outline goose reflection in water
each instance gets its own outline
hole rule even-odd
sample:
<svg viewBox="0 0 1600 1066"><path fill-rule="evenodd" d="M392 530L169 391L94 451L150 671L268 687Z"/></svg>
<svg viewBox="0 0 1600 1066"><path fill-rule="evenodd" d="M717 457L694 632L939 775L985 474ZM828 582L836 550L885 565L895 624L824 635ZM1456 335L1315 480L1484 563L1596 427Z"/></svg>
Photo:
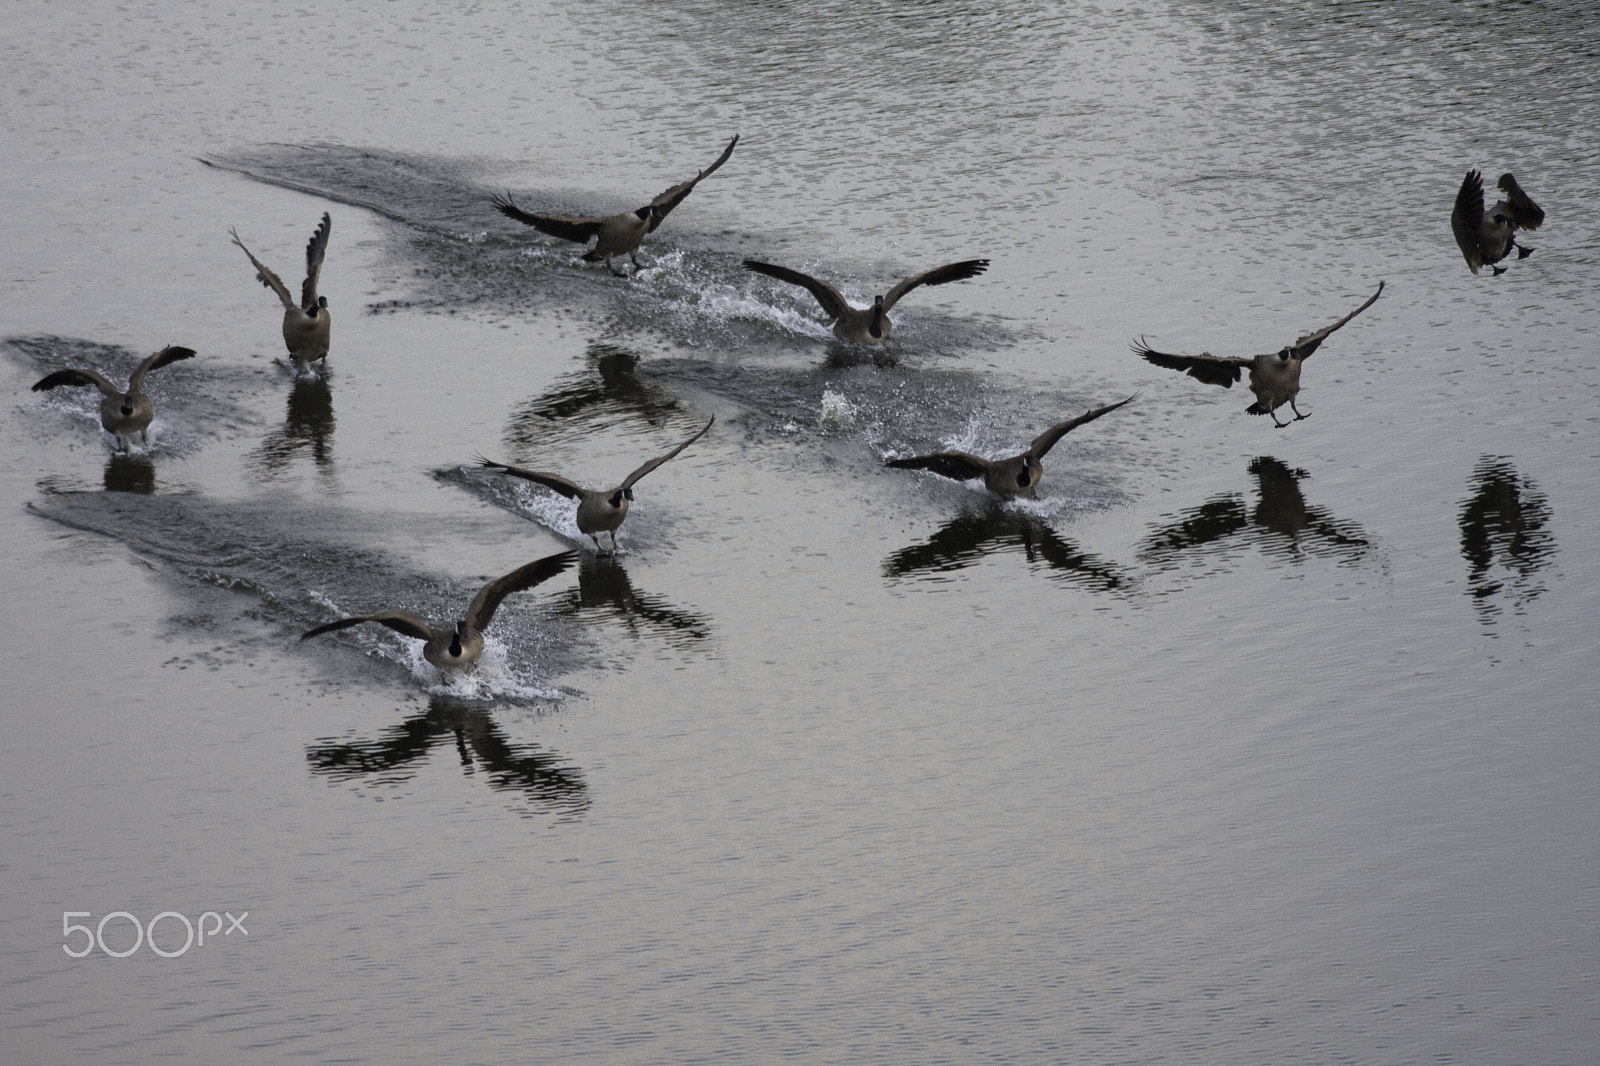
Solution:
<svg viewBox="0 0 1600 1066"><path fill-rule="evenodd" d="M1055 532L1045 520L997 503L982 511L959 513L923 544L913 545L892 554L883 565L884 576L892 579L958 571L989 555L1020 549L1029 564L1044 564L1066 582L1096 592L1122 592L1131 585L1131 579L1118 565L1083 551Z"/></svg>
<svg viewBox="0 0 1600 1066"><path fill-rule="evenodd" d="M554 613L575 617L584 612L603 612L617 618L635 638L645 629L666 637L670 643L681 646L705 639L710 634L710 622L702 616L674 607L659 597L635 591L623 562L614 555L585 555L580 558L578 586L553 606Z"/></svg>
<svg viewBox="0 0 1600 1066"><path fill-rule="evenodd" d="M582 770L562 764L561 758L536 746L512 742L483 708L464 706L444 698L434 698L427 711L388 728L375 740L336 742L329 739L306 748L311 771L337 781L395 785L414 777L416 764L452 741L464 775L485 774L491 789L522 794L539 811L568 816L580 814L591 804Z"/></svg>
<svg viewBox="0 0 1600 1066"><path fill-rule="evenodd" d="M511 446L538 447L550 444L552 424L577 419L577 433L587 433L593 421L601 416L636 415L655 425L680 411L679 401L667 390L638 376L637 368L642 356L621 346L595 341L586 349L586 370L560 379L551 390L519 406L512 412L505 442Z"/></svg>
<svg viewBox="0 0 1600 1066"><path fill-rule="evenodd" d="M289 394L284 424L265 438L257 450L260 471L268 479L283 472L297 456L308 453L314 464L322 470L329 470L333 463L331 448L335 422L330 383L326 377L296 377Z"/></svg>
<svg viewBox="0 0 1600 1066"><path fill-rule="evenodd" d="M104 471L104 487L107 492L129 493L149 495L154 493L156 485L155 465L148 456L114 453L108 461Z"/></svg>
<svg viewBox="0 0 1600 1066"><path fill-rule="evenodd" d="M1553 556L1556 545L1548 526L1552 517L1548 501L1532 482L1519 476L1513 465L1504 457L1483 456L1472 473L1473 494L1463 502L1460 518L1462 552L1468 564L1469 588L1483 621L1491 621L1500 609L1496 600L1503 592L1518 611L1545 590L1535 578Z"/></svg>
<svg viewBox="0 0 1600 1066"><path fill-rule="evenodd" d="M1308 477L1304 470L1292 469L1270 455L1252 459L1247 470L1257 478L1259 499L1254 509L1248 509L1242 496L1235 494L1221 495L1180 515L1177 522L1156 529L1145 541L1140 556L1153 562L1169 562L1194 549L1219 549L1243 542L1257 544L1266 552L1286 554L1297 560L1307 555L1328 555L1353 564L1362 559L1372 546L1358 525L1336 519L1323 508L1307 505L1298 483Z"/></svg>
<svg viewBox="0 0 1600 1066"><path fill-rule="evenodd" d="M864 346L831 339L825 348L824 366L831 369L849 369L866 366L872 366L882 368L893 368L901 364L897 354L880 346Z"/></svg>

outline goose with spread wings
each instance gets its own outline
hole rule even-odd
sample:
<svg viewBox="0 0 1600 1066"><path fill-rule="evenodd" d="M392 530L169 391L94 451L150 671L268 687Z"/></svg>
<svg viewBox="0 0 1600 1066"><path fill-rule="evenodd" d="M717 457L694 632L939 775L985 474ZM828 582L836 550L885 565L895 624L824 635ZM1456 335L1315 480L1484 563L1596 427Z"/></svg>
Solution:
<svg viewBox="0 0 1600 1066"><path fill-rule="evenodd" d="M525 211L518 207L509 192L493 199L494 206L505 215L548 235L577 243L586 243L592 238L598 238L594 247L581 258L589 262L603 261L612 274L625 276L610 265L612 257L627 254L632 261L636 272L640 267L636 254L645 236L653 232L671 211L691 193L697 184L720 168L731 155L739 139L737 133L716 161L692 178L671 187L640 208L608 217L569 215L541 215Z"/></svg>
<svg viewBox="0 0 1600 1066"><path fill-rule="evenodd" d="M153 419L153 403L143 389L144 378L151 371L194 356L197 352L186 347L168 346L144 359L131 374L125 391L119 388L99 372L92 369L69 368L52 372L33 385L31 391L45 391L64 386L95 386L101 393L100 419L103 428L116 438L118 451L129 451L134 433L139 435L142 444L148 444L148 429Z"/></svg>
<svg viewBox="0 0 1600 1066"><path fill-rule="evenodd" d="M1228 388L1239 380L1244 369L1249 371L1249 386L1257 400L1245 410L1254 415L1269 414L1277 428L1285 428L1291 422L1280 422L1274 411L1287 402L1298 421L1310 416L1294 406L1299 391L1302 364L1330 335L1372 305L1383 291L1384 282L1380 281L1376 292L1354 311L1329 326L1303 337L1274 353L1245 358L1235 357L1219 357L1206 353L1196 356L1171 354L1154 351L1142 339L1131 347L1135 353L1157 366L1182 371L1202 382Z"/></svg>
<svg viewBox="0 0 1600 1066"><path fill-rule="evenodd" d="M1042 459L1069 432L1127 404L1136 398L1136 394L1122 401L1086 411L1082 415L1057 423L1037 436L1026 450L1014 456L996 460L987 459L962 451L949 451L886 461L886 466L902 469L923 469L953 480L983 479L986 489L1003 496L1014 496L1030 492L1041 482L1043 472Z"/></svg>
<svg viewBox="0 0 1600 1066"><path fill-rule="evenodd" d="M331 326L327 298L318 294L318 284L331 230L331 217L324 211L319 225L308 242L306 249L306 273L298 303L278 275L259 261L242 242L235 229L229 229L233 242L242 249L256 269L258 280L277 295L284 308L282 335L296 372L308 373L313 362L321 361L325 368L331 334Z"/></svg>
<svg viewBox="0 0 1600 1066"><path fill-rule="evenodd" d="M575 521L581 533L591 536L598 552L603 550L598 534L605 531L610 535L612 553L617 550L616 531L625 519L634 496L633 485L646 475L675 457L709 431L715 420L715 415L698 432L668 452L650 460L632 472L615 488L603 490L587 489L560 475L516 467L479 457L480 465L545 486L568 498L579 500Z"/></svg>
<svg viewBox="0 0 1600 1066"><path fill-rule="evenodd" d="M423 652L425 660L442 670L468 666L480 660L484 647L483 633L501 602L510 594L529 589L567 570L577 558L577 551L568 550L536 560L485 584L473 599L464 616L448 628L435 628L416 615L398 609L339 619L312 629L301 635L301 640L368 622L380 624L405 636L425 641Z"/></svg>
<svg viewBox="0 0 1600 1066"><path fill-rule="evenodd" d="M1484 265L1489 265L1496 277L1506 269L1496 265L1515 248L1519 259L1525 258L1535 250L1516 243L1515 236L1519 230L1536 231L1544 220L1545 213L1521 188L1511 173L1501 174L1496 186L1506 195L1486 212L1481 174L1475 169L1467 173L1457 194L1451 217L1452 232L1472 273L1476 276Z"/></svg>
<svg viewBox="0 0 1600 1066"><path fill-rule="evenodd" d="M817 300L833 327L834 334L842 340L863 344L882 344L889 336L893 327L887 313L902 297L917 287L940 285L981 275L989 266L989 259L974 259L947 264L901 281L884 294L876 295L872 307L861 309L852 307L839 291L830 284L796 270L747 258L743 264L749 270L807 289Z"/></svg>

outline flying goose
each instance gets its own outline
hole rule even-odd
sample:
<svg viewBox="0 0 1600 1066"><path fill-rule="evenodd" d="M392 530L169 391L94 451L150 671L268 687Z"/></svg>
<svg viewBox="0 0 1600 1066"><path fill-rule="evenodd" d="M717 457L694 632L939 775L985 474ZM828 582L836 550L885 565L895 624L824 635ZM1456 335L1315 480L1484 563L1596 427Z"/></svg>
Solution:
<svg viewBox="0 0 1600 1066"><path fill-rule="evenodd" d="M91 369L65 369L52 372L32 386L32 391L51 390L60 386L96 386L101 393L100 420L105 430L115 436L119 451L129 451L133 434L138 433L142 443L148 444L148 428L153 419L153 403L142 388L143 378L151 371L177 361L193 357L197 352L186 347L168 346L144 359L129 377L127 391L122 391L100 373Z"/></svg>
<svg viewBox="0 0 1600 1066"><path fill-rule="evenodd" d="M1452 231L1468 265L1475 276L1485 264L1491 266L1494 275L1502 274L1506 268L1495 266L1515 247L1519 259L1528 257L1534 249L1517 244L1514 237L1517 230L1537 230L1544 220L1544 211L1528 197L1509 172L1501 175L1496 185L1507 195L1485 214L1482 180L1479 170L1470 170L1466 175L1456 197L1451 216Z"/></svg>
<svg viewBox="0 0 1600 1066"><path fill-rule="evenodd" d="M543 485L569 498L579 500L575 521L580 531L593 539L598 553L603 550L597 533L604 531L610 533L612 552L617 551L616 532L626 517L633 495L632 486L640 479L676 456L709 431L715 420L714 415L701 430L667 453L648 461L628 475L618 487L606 490L586 489L557 474L529 470L495 462L479 456L480 465Z"/></svg>
<svg viewBox="0 0 1600 1066"><path fill-rule="evenodd" d="M233 242L243 250L256 269L258 280L276 293L285 308L281 334L297 372L309 373L311 363L321 360L324 367L329 348L331 328L327 299L318 295L317 287L331 229L331 217L324 211L320 224L308 242L306 249L306 276L302 285L300 302L296 302L280 277L259 261L240 240L235 229L229 229Z"/></svg>
<svg viewBox="0 0 1600 1066"><path fill-rule="evenodd" d="M1122 401L1087 411L1081 415L1058 423L1037 436L1026 451L1008 458L991 460L960 451L951 451L886 461L886 466L903 469L924 469L953 480L967 480L981 477L989 491L1005 496L1013 496L1031 491L1041 482L1043 470L1041 460L1068 432L1123 406L1136 398L1136 394Z"/></svg>
<svg viewBox="0 0 1600 1066"><path fill-rule="evenodd" d="M1218 357L1206 353L1196 356L1167 354L1151 350L1142 338L1132 348L1134 352L1157 366L1184 371L1199 381L1228 388L1241 377L1241 371L1249 369L1249 386L1257 400L1245 410L1253 415L1270 414L1277 428L1284 428L1290 422L1279 422L1274 411L1286 402L1299 420L1310 416L1295 407L1295 399L1299 391L1302 364L1328 336L1372 305L1383 291L1384 282L1380 281L1376 292L1357 309L1331 325L1303 337L1274 353L1259 355L1252 358Z"/></svg>
<svg viewBox="0 0 1600 1066"><path fill-rule="evenodd" d="M834 287L818 279L792 269L746 258L743 265L749 270L806 288L817 300L833 326L833 333L842 340L865 344L881 344L890 336L892 324L886 315L899 299L918 286L944 284L974 277L983 273L989 265L989 259L974 259L948 264L901 281L885 294L875 297L872 307L864 309L853 308Z"/></svg>
<svg viewBox="0 0 1600 1066"><path fill-rule="evenodd" d="M395 610L344 618L314 628L301 635L301 641L329 632L369 622L378 623L406 636L426 641L422 653L428 662L441 669L464 667L478 661L484 649L483 634L501 601L509 594L529 589L565 571L577 557L577 551L568 550L539 559L485 584L473 599L465 615L450 628L435 628L411 613Z"/></svg>
<svg viewBox="0 0 1600 1066"><path fill-rule="evenodd" d="M637 210L606 217L588 216L542 215L525 212L516 205L509 192L493 199L494 206L507 216L552 236L577 243L585 243L592 237L599 236L595 246L582 257L587 262L603 261L612 274L626 276L611 266L611 258L627 253L637 271L640 266L636 254L644 237L655 230L669 213L693 191L697 183L714 172L727 161L739 139L737 133L716 161L693 178L671 187Z"/></svg>

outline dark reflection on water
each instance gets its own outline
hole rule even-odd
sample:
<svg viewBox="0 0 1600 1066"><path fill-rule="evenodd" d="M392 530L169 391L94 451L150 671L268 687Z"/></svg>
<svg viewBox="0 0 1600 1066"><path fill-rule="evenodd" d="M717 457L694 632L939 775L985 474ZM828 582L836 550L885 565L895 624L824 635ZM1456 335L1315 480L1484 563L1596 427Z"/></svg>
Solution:
<svg viewBox="0 0 1600 1066"><path fill-rule="evenodd" d="M771 308L755 296L756 281L740 262L767 239L723 226L697 233L690 219L676 216L641 249L641 275L618 279L582 261L567 242L541 236L494 210L491 200L504 189L483 185L477 163L330 144L300 145L267 144L212 158L209 163L264 182L376 211L396 224L391 287L405 294L369 305L369 312L429 311L450 314L583 315L697 349L716 337L722 346L771 352L793 350L794 334L770 321ZM978 320L925 309L899 325L926 350L961 352L1008 342L1013 330L993 314ZM517 189L523 207L556 213L633 211L637 193L620 198L584 191ZM694 195L697 201L731 194L739 155ZM903 264L882 264L888 274L903 276L911 269Z"/></svg>
<svg viewBox="0 0 1600 1066"><path fill-rule="evenodd" d="M578 420L586 433L594 421L614 416L637 417L657 426L682 409L680 402L667 390L639 376L637 371L642 356L630 349L594 340L587 348L584 371L565 376L544 393L515 407L503 441L514 449L549 444L560 422Z"/></svg>
<svg viewBox="0 0 1600 1066"><path fill-rule="evenodd" d="M107 492L131 493L148 495L154 493L156 486L155 464L145 455L114 454L108 460L104 473L104 485Z"/></svg>
<svg viewBox="0 0 1600 1066"><path fill-rule="evenodd" d="M64 526L108 536L124 544L197 597L202 589L218 589L244 596L239 609L289 639L334 616L384 608L404 609L436 621L457 618L491 573L450 578L414 568L380 550L362 546L396 527L398 515L334 512L284 496L258 502L216 501L199 496L49 491L28 510ZM398 672L429 685L445 683L490 699L538 704L552 689L546 679L574 660L577 631L552 615L549 598L531 594L510 597L497 611L488 634L506 649L494 672L479 670L445 678L418 658L416 642L375 625L361 627L319 647L302 646L303 654L341 660L340 670L350 670L350 656L337 651L341 646L369 649L357 668L368 677L392 679ZM432 530L410 516L410 525L440 538L457 531L448 523ZM174 620L181 628L213 630L213 622ZM338 530L339 540L325 539L306 530ZM528 561L511 554L504 565Z"/></svg>
<svg viewBox="0 0 1600 1066"><path fill-rule="evenodd" d="M535 745L517 743L509 739L487 710L435 697L426 712L404 720L370 740L340 741L329 737L308 747L306 756L312 772L336 781L388 785L398 784L415 776L417 764L438 750L453 746L464 775L484 774L492 790L521 794L534 809L528 813L552 813L570 817L582 814L592 803L582 770L564 764L561 758Z"/></svg>
<svg viewBox="0 0 1600 1066"><path fill-rule="evenodd" d="M857 345L838 341L832 341L827 344L824 365L830 368L845 369L863 366L874 366L882 368L897 367L901 363L895 352L882 346Z"/></svg>
<svg viewBox="0 0 1600 1066"><path fill-rule="evenodd" d="M137 353L122 346L53 335L9 337L3 342L18 363L40 375L68 367L95 369L115 383L125 383L129 375L149 353ZM179 363L150 374L144 381L145 391L155 399L163 377L178 374L191 368ZM97 411L100 400L99 391L92 389L68 390L64 395L79 393L93 398L91 406Z"/></svg>
<svg viewBox="0 0 1600 1066"><path fill-rule="evenodd" d="M1461 549L1468 565L1469 591L1484 622L1492 621L1500 611L1498 599L1503 594L1518 611L1546 590L1535 575L1547 566L1557 547L1552 533L1546 528L1552 519L1548 499L1504 457L1483 456L1476 465L1471 478L1472 495L1463 502L1460 518Z"/></svg>
<svg viewBox="0 0 1600 1066"><path fill-rule="evenodd" d="M1180 557L1195 551L1216 551L1242 544L1255 544L1265 552L1284 555L1298 561L1308 555L1328 556L1350 564L1361 561L1373 546L1358 525L1334 518L1326 509L1307 505L1298 483L1308 477L1304 470L1292 469L1270 455L1251 460L1248 470L1258 481L1258 502L1250 509L1242 495L1232 494L1216 497L1178 516L1178 521L1155 529L1140 548L1140 557L1157 564L1175 563Z"/></svg>
<svg viewBox="0 0 1600 1066"><path fill-rule="evenodd" d="M1096 592L1127 592L1133 580L1116 564L1079 549L1039 518L996 504L981 512L963 512L950 520L926 542L895 551L882 565L885 576L891 579L952 572L963 569L992 554L1020 551L1030 565L1042 565L1066 582Z"/></svg>
<svg viewBox="0 0 1600 1066"><path fill-rule="evenodd" d="M297 376L290 390L284 423L265 437L256 453L260 472L264 479L271 479L285 471L297 455L308 454L317 467L326 469L332 466L332 439L335 423L330 383L323 377Z"/></svg>
<svg viewBox="0 0 1600 1066"><path fill-rule="evenodd" d="M671 644L681 646L705 639L710 633L710 622L705 617L673 606L659 597L636 591L621 560L613 555L599 556L585 553L580 564L577 588L569 593L554 609L554 613L577 616L586 612L606 614L620 621L633 636L640 636L642 631L650 631L665 637Z"/></svg>
<svg viewBox="0 0 1600 1066"><path fill-rule="evenodd" d="M601 318L619 316L659 323L664 300L642 279L610 277L574 255L574 245L535 233L496 212L491 201L504 188L482 184L479 163L333 144L301 145L267 144L202 161L264 182L373 211L399 225L395 286L406 294L371 305L371 312L426 310L453 314L478 310L535 314L588 312ZM647 268L662 267L673 249L683 254L664 269L697 289L710 280L724 281L740 276L737 258L726 253L692 250L699 239L686 220L674 216L672 224L647 241L641 257ZM631 211L638 206L633 193L623 199L598 192L518 188L517 199L526 208L557 213Z"/></svg>

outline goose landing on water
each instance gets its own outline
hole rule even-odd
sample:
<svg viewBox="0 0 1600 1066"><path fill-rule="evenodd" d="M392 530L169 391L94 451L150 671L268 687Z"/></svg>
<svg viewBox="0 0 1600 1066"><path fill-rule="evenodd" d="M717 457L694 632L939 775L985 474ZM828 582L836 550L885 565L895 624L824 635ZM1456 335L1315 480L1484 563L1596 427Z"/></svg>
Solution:
<svg viewBox="0 0 1600 1066"><path fill-rule="evenodd" d="M1519 259L1525 258L1535 250L1516 243L1514 237L1518 230L1536 231L1544 220L1544 211L1528 197L1509 172L1501 175L1496 186L1506 194L1506 199L1500 200L1486 214L1481 173L1474 170L1468 172L1458 192L1451 217L1451 225L1454 236L1472 273L1476 276L1484 265L1490 265L1495 276L1506 270L1496 265L1515 247Z"/></svg>
<svg viewBox="0 0 1600 1066"><path fill-rule="evenodd" d="M989 259L975 259L948 264L901 281L885 294L877 296L871 308L860 309L852 307L834 287L818 279L792 269L746 258L743 265L751 271L806 288L817 300L833 326L833 333L842 340L864 344L882 344L889 336L893 326L886 314L899 299L918 286L933 286L971 278L982 274L989 265Z"/></svg>
<svg viewBox="0 0 1600 1066"><path fill-rule="evenodd" d="M483 632L488 626L498 606L507 595L532 588L568 569L577 558L577 552L569 550L539 559L485 584L472 601L465 615L449 629L434 628L416 615L396 610L340 619L314 628L301 635L301 641L329 632L369 622L380 624L403 635L425 641L423 652L425 660L442 670L466 667L478 661L484 649Z"/></svg>
<svg viewBox="0 0 1600 1066"><path fill-rule="evenodd" d="M640 479L679 454L710 430L715 421L714 415L701 430L667 453L650 460L635 470L616 488L605 490L586 489L566 478L552 473L534 471L495 462L479 456L480 465L540 484L579 502L576 514L576 522L580 532L590 536L599 552L603 550L597 533L606 532L610 534L612 552L617 551L616 532L626 517L633 495L632 486Z"/></svg>
<svg viewBox="0 0 1600 1066"><path fill-rule="evenodd" d="M260 262L241 241L235 229L229 229L233 242L243 250L257 271L257 277L263 285L276 293L284 307L282 334L290 357L298 373L309 373L311 363L321 360L325 369L330 340L331 330L327 299L316 292L331 229L331 217L325 212L318 227L306 246L306 276L302 285L300 302L296 302L280 277Z"/></svg>
<svg viewBox="0 0 1600 1066"><path fill-rule="evenodd" d="M118 450L129 451L134 433L139 434L142 444L148 444L148 429L153 419L153 404L141 385L149 371L195 356L195 351L186 347L168 346L143 360L129 377L127 391L122 391L97 371L90 369L64 369L51 373L32 386L32 391L43 391L62 386L96 386L101 393L100 420L105 430L116 438Z"/></svg>
<svg viewBox="0 0 1600 1066"><path fill-rule="evenodd" d="M493 199L494 206L505 215L548 235L580 244L597 237L596 245L581 258L589 262L603 261L608 269L617 276L625 276L611 266L611 258L624 254L630 257L636 272L640 267L636 254L645 236L657 229L666 216L692 192L698 182L709 176L727 161L739 139L737 133L716 161L693 178L667 189L647 204L633 211L607 217L590 216L540 215L524 211L516 205L509 192Z"/></svg>
<svg viewBox="0 0 1600 1066"><path fill-rule="evenodd" d="M1372 305L1383 291L1384 282L1380 281L1377 291L1362 305L1335 323L1304 337L1274 353L1247 358L1211 356L1208 352L1197 356L1167 354L1151 350L1142 338L1132 348L1134 352L1157 366L1184 371L1201 382L1228 388L1239 380L1243 370L1249 369L1249 386L1257 400L1245 410L1254 415L1268 414L1279 429L1292 423L1278 421L1274 411L1287 402L1298 421L1310 416L1294 406L1299 389L1302 364L1328 336Z"/></svg>
<svg viewBox="0 0 1600 1066"><path fill-rule="evenodd" d="M903 469L923 469L953 480L983 479L988 490L1003 496L1014 496L1032 491L1042 480L1042 458L1070 431L1121 407L1136 398L1136 394L1122 401L1088 411L1081 415L1054 425L1035 438L1025 452L1004 459L990 460L963 451L950 451L887 461L886 466Z"/></svg>

